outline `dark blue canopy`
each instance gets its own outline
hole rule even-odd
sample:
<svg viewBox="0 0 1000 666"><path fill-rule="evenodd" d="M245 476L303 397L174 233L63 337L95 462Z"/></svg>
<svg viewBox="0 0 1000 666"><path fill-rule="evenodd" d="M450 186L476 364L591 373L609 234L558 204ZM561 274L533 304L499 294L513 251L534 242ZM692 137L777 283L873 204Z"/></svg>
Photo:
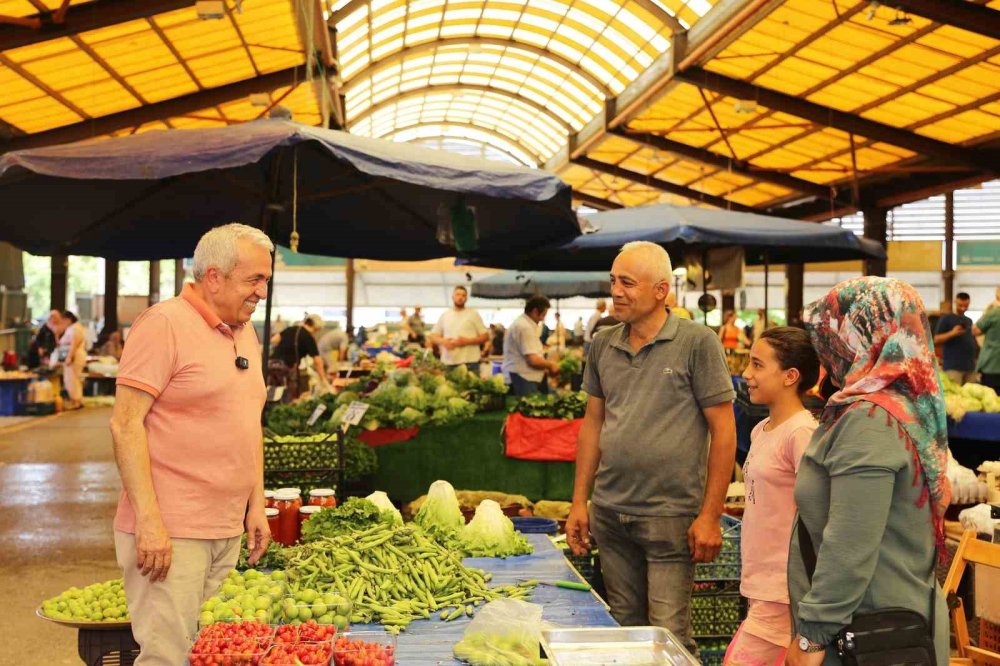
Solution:
<svg viewBox="0 0 1000 666"><path fill-rule="evenodd" d="M876 242L858 237L851 231L834 226L739 212L659 204L652 206L629 208L593 214L585 218L597 231L579 237L561 246L518 256L511 254L500 255L484 252L462 262L477 265L528 270L591 271L608 270L622 245L632 241L649 241L665 246L676 264L682 264L686 252L733 245L744 247L746 264L841 261L868 257L885 258L884 248Z"/></svg>
<svg viewBox="0 0 1000 666"><path fill-rule="evenodd" d="M551 299L570 298L576 296L595 298L610 295L609 273L605 272L563 272L535 271L529 272L503 271L473 282L471 288L471 296L488 299L507 299L528 298L539 293Z"/></svg>
<svg viewBox="0 0 1000 666"><path fill-rule="evenodd" d="M236 220L264 228L273 239L287 245L291 234L293 189L297 189L300 251L312 254L394 260L417 260L457 255L454 238L459 238L459 249L519 253L547 244L560 244L580 233L570 205L570 188L554 175L541 171L287 122L272 119L219 128L164 131L8 153L0 157L0 239L36 254L82 254L125 260L150 260L191 256L198 239L208 228Z"/></svg>

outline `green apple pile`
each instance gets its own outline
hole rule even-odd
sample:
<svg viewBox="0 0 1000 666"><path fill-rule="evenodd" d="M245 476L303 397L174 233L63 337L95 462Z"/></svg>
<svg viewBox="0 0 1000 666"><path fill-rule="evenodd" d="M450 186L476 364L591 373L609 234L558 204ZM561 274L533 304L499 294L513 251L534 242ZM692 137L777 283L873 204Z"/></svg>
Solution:
<svg viewBox="0 0 1000 666"><path fill-rule="evenodd" d="M284 600L281 613L282 623L297 624L313 619L320 625L333 625L338 630L342 631L348 628L353 609L353 603L345 597L330 593L323 593L310 589L300 589L291 596Z"/></svg>
<svg viewBox="0 0 1000 666"><path fill-rule="evenodd" d="M42 605L42 611L45 616L58 620L86 622L121 622L129 620L126 598L122 578L90 585L82 589L75 587L70 588L58 596L44 601Z"/></svg>
<svg viewBox="0 0 1000 666"><path fill-rule="evenodd" d="M217 622L233 622L247 620L254 620L267 624L275 624L281 613L282 603L288 593L285 571L277 570L267 574L252 569L241 573L236 570L232 571L221 585L217 594L209 599L200 607L199 625L204 626Z"/></svg>

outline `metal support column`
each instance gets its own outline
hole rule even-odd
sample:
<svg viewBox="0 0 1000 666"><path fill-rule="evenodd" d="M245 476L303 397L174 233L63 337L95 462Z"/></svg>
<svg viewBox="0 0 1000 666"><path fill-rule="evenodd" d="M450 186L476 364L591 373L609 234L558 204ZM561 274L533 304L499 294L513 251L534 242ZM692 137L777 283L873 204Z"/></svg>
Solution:
<svg viewBox="0 0 1000 666"><path fill-rule="evenodd" d="M148 306L154 305L160 301L161 277L161 265L159 260L149 261L149 277Z"/></svg>
<svg viewBox="0 0 1000 666"><path fill-rule="evenodd" d="M109 260L105 259L104 324L101 334L102 339L119 328L118 313L119 279L119 262L116 260Z"/></svg>
<svg viewBox="0 0 1000 666"><path fill-rule="evenodd" d="M793 322L800 322L803 307L804 295L804 264L800 263L791 263L785 265L786 311L786 321L790 323Z"/></svg>
<svg viewBox="0 0 1000 666"><path fill-rule="evenodd" d="M880 243L883 247L887 247L887 209L875 207L864 207L863 211L864 221L864 237ZM887 270L887 259L865 259L863 273L867 276L876 276L885 277Z"/></svg>
<svg viewBox="0 0 1000 666"><path fill-rule="evenodd" d="M175 262L174 287L174 296L180 295L183 288L185 273L182 259L177 259Z"/></svg>
<svg viewBox="0 0 1000 666"><path fill-rule="evenodd" d="M349 257L346 261L346 327L349 334L353 332L355 294L355 279L356 275L355 266L355 260Z"/></svg>
<svg viewBox="0 0 1000 666"><path fill-rule="evenodd" d="M68 255L52 255L51 260L50 309L63 311L67 308L68 272Z"/></svg>
<svg viewBox="0 0 1000 666"><path fill-rule="evenodd" d="M943 300L950 305L954 302L954 279L955 275L954 264L954 192L948 192L945 196L945 236L943 282Z"/></svg>

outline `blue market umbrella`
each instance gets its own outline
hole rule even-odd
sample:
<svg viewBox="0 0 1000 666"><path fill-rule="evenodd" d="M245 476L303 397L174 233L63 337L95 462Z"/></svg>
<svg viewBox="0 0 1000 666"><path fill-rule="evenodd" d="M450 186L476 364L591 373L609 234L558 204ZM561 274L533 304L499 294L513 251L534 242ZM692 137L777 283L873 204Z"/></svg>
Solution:
<svg viewBox="0 0 1000 666"><path fill-rule="evenodd" d="M189 257L202 233L214 226L236 220L263 228L273 239L288 245L293 231L293 206L302 253L391 260L419 260L467 254L478 251L522 253L542 245L563 243L580 233L570 205L570 188L550 173L423 148L270 119L220 128L164 131L7 153L0 158L0 239L36 254L82 254L121 260L147 260Z"/></svg>
<svg viewBox="0 0 1000 666"><path fill-rule="evenodd" d="M676 264L682 264L688 252L703 252L711 248L738 246L744 248L746 264L754 265L799 262L820 262L885 257L885 249L876 242L858 237L851 231L834 226L739 212L659 204L650 206L622 209L589 215L586 219L596 231L582 235L556 248L518 255L481 252L470 258L462 259L462 263L508 269L549 271L608 271L623 244L633 241L650 241L665 246Z"/></svg>
<svg viewBox="0 0 1000 666"><path fill-rule="evenodd" d="M608 272L565 272L535 271L529 272L503 271L473 282L471 286L471 296L486 299L506 299L529 298L537 294L541 294L552 299L570 298L576 296L597 298L611 295Z"/></svg>

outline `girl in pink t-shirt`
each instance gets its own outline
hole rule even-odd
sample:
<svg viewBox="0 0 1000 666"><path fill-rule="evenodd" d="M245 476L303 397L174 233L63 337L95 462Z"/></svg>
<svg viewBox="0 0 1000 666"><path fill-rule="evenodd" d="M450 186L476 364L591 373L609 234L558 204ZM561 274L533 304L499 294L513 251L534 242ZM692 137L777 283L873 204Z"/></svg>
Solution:
<svg viewBox="0 0 1000 666"><path fill-rule="evenodd" d="M769 407L769 417L757 425L751 435L751 447L743 469L746 494L746 506L742 528L742 571L741 594L749 600L748 616L731 643L724 662L728 666L781 666L792 637L791 619L786 574L790 539L796 513L794 488L799 462L817 426L816 421L803 405L802 396L817 383L820 363L806 331L797 328L780 327L766 330L752 347L749 365L743 375L747 382L751 402Z"/></svg>

